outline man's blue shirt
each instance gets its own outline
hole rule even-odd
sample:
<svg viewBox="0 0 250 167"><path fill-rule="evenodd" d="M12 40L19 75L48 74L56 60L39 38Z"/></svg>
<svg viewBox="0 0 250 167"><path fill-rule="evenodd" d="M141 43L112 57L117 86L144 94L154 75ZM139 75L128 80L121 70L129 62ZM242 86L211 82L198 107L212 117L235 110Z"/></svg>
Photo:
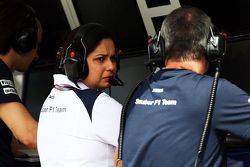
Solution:
<svg viewBox="0 0 250 167"><path fill-rule="evenodd" d="M124 138L123 155L123 167L190 167L194 166L196 156L207 113L213 77L198 74L188 70L174 69L165 69L154 74L143 82L133 95L128 106ZM250 136L250 102L248 94L225 79L219 79L215 102L211 127L209 131L207 147L204 153L204 157L201 166L206 167L220 167L226 165L225 148L225 134L230 133L235 134L249 140Z"/></svg>

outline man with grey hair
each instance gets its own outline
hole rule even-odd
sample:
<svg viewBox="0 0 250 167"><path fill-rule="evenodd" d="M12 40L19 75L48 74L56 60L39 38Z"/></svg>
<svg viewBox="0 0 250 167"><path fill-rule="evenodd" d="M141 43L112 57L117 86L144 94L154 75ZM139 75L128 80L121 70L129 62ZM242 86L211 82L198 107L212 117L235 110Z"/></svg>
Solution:
<svg viewBox="0 0 250 167"><path fill-rule="evenodd" d="M163 59L161 70L152 74L148 78L141 82L140 86L135 90L126 105L125 114L125 124L124 131L123 143L122 155L123 167L191 167L195 165L198 150L207 114L213 82L214 78L205 74L207 70L210 60L215 58L211 52L210 45L214 45L213 26L210 17L205 13L199 9L194 7L181 7L171 12L164 20L157 40L154 53L161 52ZM208 127L207 140L200 164L203 167L219 167L226 166L225 143L225 137L227 133L231 133L246 139L250 139L250 99L248 94L227 80L221 78L218 79L216 95L214 101L214 106L211 125ZM220 56L220 49L215 48L216 53L218 50Z"/></svg>

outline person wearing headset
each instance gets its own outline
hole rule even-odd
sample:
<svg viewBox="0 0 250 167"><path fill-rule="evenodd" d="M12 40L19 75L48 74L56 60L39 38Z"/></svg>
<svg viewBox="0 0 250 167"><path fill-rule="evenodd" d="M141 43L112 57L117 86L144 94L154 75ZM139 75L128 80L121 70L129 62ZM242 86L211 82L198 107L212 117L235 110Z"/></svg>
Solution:
<svg viewBox="0 0 250 167"><path fill-rule="evenodd" d="M1 0L0 3L0 75L0 167L15 167L17 166L14 160L14 156L11 150L12 135L21 143L30 148L36 148L37 138L37 121L35 121L21 101L17 93L14 82L12 72L17 71L23 72L27 70L31 63L38 58L37 51L37 47L42 37L42 27L31 7L18 0Z"/></svg>
<svg viewBox="0 0 250 167"><path fill-rule="evenodd" d="M143 81L141 83L133 93L126 105L125 123L123 140L118 140L119 144L123 141L122 153L122 163L123 167L191 167L195 166L199 144L202 134L205 121L207 114L213 80L213 77L205 74L208 68L208 65L211 58L208 50L215 37L212 35L213 25L209 16L201 10L192 6L177 8L164 18L160 31L160 36L157 41L152 54L161 51L163 58L163 65L161 70L155 72ZM197 164L202 167L219 167L226 166L225 139L227 132L241 137L245 139L250 139L250 98L248 94L236 86L225 79L219 77L216 93L211 125L208 128L208 132L205 147Z"/></svg>
<svg viewBox="0 0 250 167"><path fill-rule="evenodd" d="M64 45L60 50L62 56L59 68L63 69L63 74L54 74L54 86L43 105L40 114L38 128L38 151L42 167L80 167L84 166L91 167L112 167L115 148L118 144L118 136L119 132L120 116L122 105L107 94L103 90L110 87L112 82L112 84L118 82L115 78L119 67L119 58L117 54L117 49L113 36L101 25L97 23L89 23L78 27L71 31Z"/></svg>

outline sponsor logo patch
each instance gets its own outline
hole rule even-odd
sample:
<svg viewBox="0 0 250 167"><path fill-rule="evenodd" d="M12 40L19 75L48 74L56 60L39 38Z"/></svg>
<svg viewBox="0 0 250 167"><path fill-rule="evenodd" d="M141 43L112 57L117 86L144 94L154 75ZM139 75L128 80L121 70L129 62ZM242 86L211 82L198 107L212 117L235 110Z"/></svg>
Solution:
<svg viewBox="0 0 250 167"><path fill-rule="evenodd" d="M4 93L7 94L17 94L17 92L14 88L6 87L8 88L3 88Z"/></svg>
<svg viewBox="0 0 250 167"><path fill-rule="evenodd" d="M162 88L153 88L152 92L157 93L161 93L165 90Z"/></svg>
<svg viewBox="0 0 250 167"><path fill-rule="evenodd" d="M8 80L2 79L4 80L0 80L1 87L2 86L9 86L14 87L14 83L10 80Z"/></svg>

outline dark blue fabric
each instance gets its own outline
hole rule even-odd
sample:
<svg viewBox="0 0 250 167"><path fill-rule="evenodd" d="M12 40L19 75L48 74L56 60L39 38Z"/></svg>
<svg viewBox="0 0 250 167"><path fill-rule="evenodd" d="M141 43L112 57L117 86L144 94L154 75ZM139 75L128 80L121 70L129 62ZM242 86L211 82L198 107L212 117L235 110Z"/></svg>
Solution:
<svg viewBox="0 0 250 167"><path fill-rule="evenodd" d="M192 167L194 164L202 131L204 126L204 122L206 117L213 78L209 76L199 75L189 70L169 69L164 69L143 82L132 97L128 106L127 118L125 128L123 154L123 167ZM250 138L250 112L249 95L234 85L223 79L219 79L218 87L211 129L208 138L207 146L201 167L221 167L226 166L225 141L225 133L230 132L246 138Z"/></svg>
<svg viewBox="0 0 250 167"><path fill-rule="evenodd" d="M230 167L250 167L250 148L248 147L244 148L237 148L229 149L227 152L227 166Z"/></svg>
<svg viewBox="0 0 250 167"><path fill-rule="evenodd" d="M0 166L3 167L16 167L13 155L11 151L12 132L11 132L2 120L0 120ZM0 60L0 103L5 102L20 102L20 99L18 95L14 94L5 94L3 90L5 88L9 88L10 86L2 84L1 81L4 80L9 80L13 82L13 77L11 72L1 59Z"/></svg>
<svg viewBox="0 0 250 167"><path fill-rule="evenodd" d="M89 116L92 121L92 111L94 103L96 99L102 92L97 90L91 89L87 89L83 90L75 90L75 92L81 100L85 106L89 115Z"/></svg>
<svg viewBox="0 0 250 167"><path fill-rule="evenodd" d="M9 94L4 93L4 89L9 88L13 89L12 88L16 91L15 86L14 88L14 84L13 86L8 85L4 85L4 80L11 81L14 83L13 80L12 72L10 71L4 62L0 59L0 102L21 102L20 97L16 94L11 93Z"/></svg>

